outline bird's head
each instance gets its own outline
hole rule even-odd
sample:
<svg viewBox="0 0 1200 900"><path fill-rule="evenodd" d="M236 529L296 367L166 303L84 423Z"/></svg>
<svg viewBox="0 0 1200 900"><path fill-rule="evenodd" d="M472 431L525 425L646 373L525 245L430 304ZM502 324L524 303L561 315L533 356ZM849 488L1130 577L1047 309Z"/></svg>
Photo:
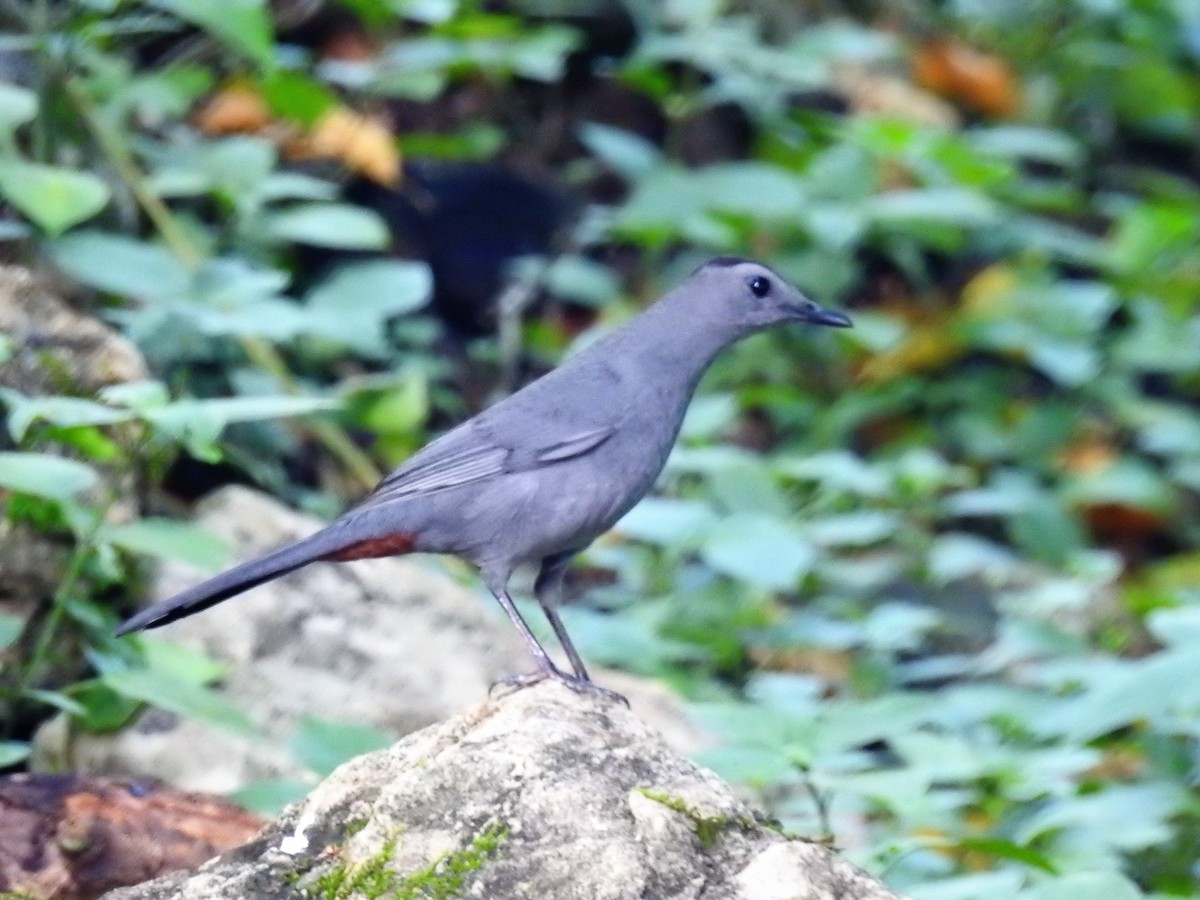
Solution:
<svg viewBox="0 0 1200 900"><path fill-rule="evenodd" d="M752 329L763 328L792 321L839 327L850 327L853 323L843 312L825 308L809 299L770 268L752 260L729 257L718 257L698 267L689 278L695 290L700 292L704 305L710 313Z"/></svg>

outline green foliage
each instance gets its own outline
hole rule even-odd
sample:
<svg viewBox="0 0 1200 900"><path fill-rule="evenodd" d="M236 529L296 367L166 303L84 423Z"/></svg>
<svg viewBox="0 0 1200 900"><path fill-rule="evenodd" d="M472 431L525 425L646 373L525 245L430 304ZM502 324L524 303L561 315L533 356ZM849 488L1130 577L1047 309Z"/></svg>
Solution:
<svg viewBox="0 0 1200 900"><path fill-rule="evenodd" d="M587 210L569 253L516 267L561 296L619 319L709 254L760 254L819 300L852 307L853 331L759 335L720 359L705 383L660 488L587 555L613 581L564 615L588 658L667 680L692 700L697 718L724 740L703 761L752 788L791 830L832 837L850 855L916 898L1194 895L1198 711L1192 671L1200 633L1200 449L1196 151L1195 16L1187 4L1161 2L908 4L888 26L789 4L757 4L753 16L710 2L637 5L638 43L628 56L597 67L663 115L664 142L578 119L576 85L561 83L582 35L546 17L483 11L478 3L350 3L382 51L355 65L322 65L280 44L261 0L43 5L47 20L16 22L33 52L29 82L0 85L0 193L15 213L2 236L29 239L146 352L158 380L86 396L2 394L12 446L0 454L7 520L55 536L71 553L50 613L30 636L0 617L0 648L29 650L4 666L3 699L67 711L90 729L119 728L143 701L244 731L254 727L207 688L219 671L150 640L112 641L113 595L134 592L132 553L218 565L219 547L155 515L120 525L107 521L109 471L148 470L151 482L180 447L203 460L227 459L285 498L331 512L356 491L319 495L291 467L307 437L264 420L336 410L313 429L334 462L309 481L333 484L397 461L465 409L422 307L432 288L423 265L349 260L309 284L297 280L294 241L325 248L377 249L390 239L376 214L341 202L335 181L288 165L270 136L200 134L187 114L226 71L257 91L286 128L310 128L338 104L430 103L483 84L490 108L467 124L396 136L405 154L483 160L528 145L528 112L551 95L571 98L548 113L586 149L563 177L615 172L629 187L620 204ZM896 102L887 82L876 82L874 112L842 87L846 71L899 72L920 60L931 38L972 48L1010 73L1018 113L991 119L948 90L970 113ZM754 133L744 158L685 165L690 123L724 105L738 108ZM299 724L291 749L316 775L383 740L368 731L316 720ZM41 685L49 657L84 650L92 673L72 684ZM187 44L180 57L134 62L134 49L163 34ZM536 321L526 336L547 361L563 350L564 337ZM264 807L295 796L304 784L257 785ZM346 870L319 888L329 897L365 891ZM641 266L605 266L604 243L637 252ZM383 865L369 890L415 897ZM24 743L0 744L0 763L20 761ZM367 463L343 427L373 439ZM472 358L495 358L496 347L481 341ZM0 340L0 361L26 349Z"/></svg>

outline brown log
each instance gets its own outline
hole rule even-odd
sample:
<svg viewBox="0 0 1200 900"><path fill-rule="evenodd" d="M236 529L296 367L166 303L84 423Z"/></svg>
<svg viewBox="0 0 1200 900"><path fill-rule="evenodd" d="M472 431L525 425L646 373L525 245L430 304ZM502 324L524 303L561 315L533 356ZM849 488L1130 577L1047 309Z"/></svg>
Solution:
<svg viewBox="0 0 1200 900"><path fill-rule="evenodd" d="M25 774L0 779L0 890L39 900L89 900L117 887L136 884L172 870L195 867L211 857L248 841L263 824L257 816L214 796L176 791L149 781L67 775Z"/></svg>

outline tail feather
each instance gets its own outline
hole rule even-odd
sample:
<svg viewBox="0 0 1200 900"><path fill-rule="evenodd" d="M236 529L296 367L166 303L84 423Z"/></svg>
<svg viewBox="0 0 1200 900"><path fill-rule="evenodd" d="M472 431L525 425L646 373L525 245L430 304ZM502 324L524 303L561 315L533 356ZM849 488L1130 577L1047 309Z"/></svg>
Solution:
<svg viewBox="0 0 1200 900"><path fill-rule="evenodd" d="M156 628L206 609L258 585L322 559L335 555L347 545L346 539L326 530L239 565L180 593L137 614L122 624L115 632L118 636L146 629Z"/></svg>

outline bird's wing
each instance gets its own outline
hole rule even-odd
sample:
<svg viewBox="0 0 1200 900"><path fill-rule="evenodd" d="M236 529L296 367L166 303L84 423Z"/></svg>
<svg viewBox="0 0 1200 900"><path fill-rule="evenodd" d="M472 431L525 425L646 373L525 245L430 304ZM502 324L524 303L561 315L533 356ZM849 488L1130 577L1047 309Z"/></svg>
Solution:
<svg viewBox="0 0 1200 900"><path fill-rule="evenodd" d="M509 429L490 427L486 415L459 426L428 445L386 477L357 507L371 506L407 495L436 491L502 475L531 470L580 456L600 445L616 431L615 426L582 428L566 433L558 429L538 427L548 423L528 423L528 427L518 432Z"/></svg>

